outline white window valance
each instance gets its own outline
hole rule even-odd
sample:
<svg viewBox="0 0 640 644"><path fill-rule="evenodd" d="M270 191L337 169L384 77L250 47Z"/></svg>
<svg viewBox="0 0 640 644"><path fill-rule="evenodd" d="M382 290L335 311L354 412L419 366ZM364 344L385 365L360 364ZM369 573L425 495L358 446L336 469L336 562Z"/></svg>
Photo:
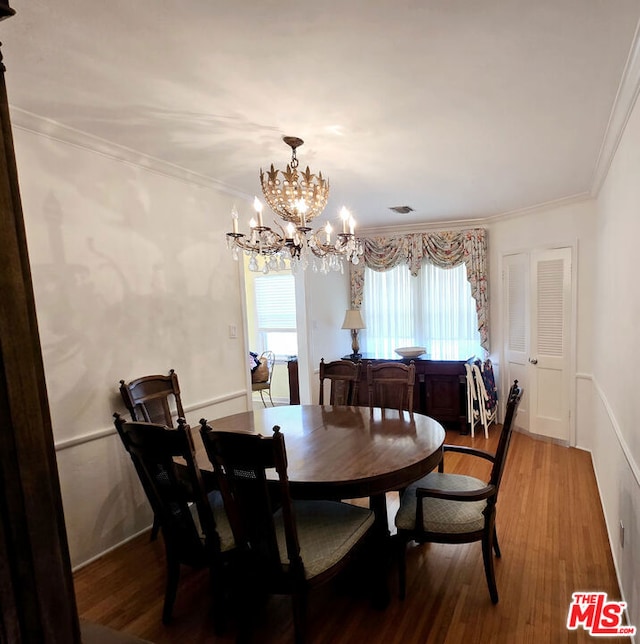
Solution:
<svg viewBox="0 0 640 644"><path fill-rule="evenodd" d="M442 268L454 267L462 263L466 264L467 276L476 305L481 346L489 353L489 343L488 324L489 314L487 290L487 246L485 229L478 228L469 230L420 233L397 236L362 238L364 248L363 263L350 267L351 285L351 308L360 308L362 303L365 266L375 271L385 271L405 262L412 275L416 276L424 261Z"/></svg>

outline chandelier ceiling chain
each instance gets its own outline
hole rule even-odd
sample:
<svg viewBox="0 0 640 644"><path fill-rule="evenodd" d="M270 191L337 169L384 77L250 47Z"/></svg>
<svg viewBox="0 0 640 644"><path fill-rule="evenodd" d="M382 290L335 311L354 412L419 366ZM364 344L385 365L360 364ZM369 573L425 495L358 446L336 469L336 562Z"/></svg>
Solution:
<svg viewBox="0 0 640 644"><path fill-rule="evenodd" d="M248 235L238 232L238 214L234 207L232 214L233 232L227 234L227 242L236 260L240 249L250 256L249 269L266 273L291 267L295 271L299 265L304 271L311 262L314 269L325 273L331 270L344 271L344 259L358 265L363 252L362 243L354 235L355 221L346 208L341 208L342 232L337 233L335 241L331 239L332 228L328 221L325 228L314 230L308 224L324 210L329 196L329 181L323 177L320 171L316 176L308 167L302 172L298 170L299 163L295 150L304 143L301 138L285 136L283 140L292 150L291 160L284 170L277 170L272 163L267 171L260 170L260 179L263 194L271 210L287 223L286 228L274 221L277 231L263 224L262 203L255 197L254 204L258 220L252 218L249 224L251 230ZM261 270L257 261L260 256L264 262Z"/></svg>

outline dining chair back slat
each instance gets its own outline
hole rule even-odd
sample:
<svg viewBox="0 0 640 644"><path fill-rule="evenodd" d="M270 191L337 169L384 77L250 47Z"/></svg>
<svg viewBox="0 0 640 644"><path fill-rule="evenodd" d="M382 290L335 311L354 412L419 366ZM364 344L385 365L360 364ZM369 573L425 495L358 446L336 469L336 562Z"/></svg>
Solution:
<svg viewBox="0 0 640 644"><path fill-rule="evenodd" d="M367 363L368 402L370 408L376 407L389 408L413 412L413 401L415 377L415 364L412 360L408 365L399 362Z"/></svg>
<svg viewBox="0 0 640 644"><path fill-rule="evenodd" d="M319 371L319 379L320 383L319 396L319 404L323 406L325 395L325 380L330 381L329 405L355 405L358 399L358 391L361 363L356 363L349 360L338 360L325 363L323 357L320 362Z"/></svg>
<svg viewBox="0 0 640 644"><path fill-rule="evenodd" d="M120 392L124 403L133 421L141 421L160 424L170 427L174 427L174 413L176 418L185 418L177 374L172 368L167 375L154 375L144 376L128 382L120 379Z"/></svg>

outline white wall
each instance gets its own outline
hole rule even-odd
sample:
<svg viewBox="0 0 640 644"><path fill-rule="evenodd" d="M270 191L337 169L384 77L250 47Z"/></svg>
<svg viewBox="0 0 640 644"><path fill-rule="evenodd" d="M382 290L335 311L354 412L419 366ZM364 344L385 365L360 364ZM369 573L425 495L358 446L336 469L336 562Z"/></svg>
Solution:
<svg viewBox="0 0 640 644"><path fill-rule="evenodd" d="M346 263L344 273L334 272L324 274L308 271L305 279L307 335L309 348L307 365L301 364L299 368L307 370L311 399L301 399L301 402L318 402L319 388L319 364L322 357L327 362L339 359L351 351L351 338L350 331L341 329L346 311L349 307L349 269Z"/></svg>
<svg viewBox="0 0 640 644"><path fill-rule="evenodd" d="M633 625L640 626L640 399L638 393L638 356L640 352L640 289L636 264L639 258L640 218L640 106L636 103L597 201L597 271L595 275L594 334L598 341L593 348L593 378L589 383L594 401L592 431L587 445L592 451L614 554ZM619 523L624 523L624 549L619 538Z"/></svg>
<svg viewBox="0 0 640 644"><path fill-rule="evenodd" d="M585 199L563 205L543 208L519 215L492 221L488 226L490 323L492 360L498 358L503 328L501 304L502 276L502 257L506 254L528 251L540 248L575 246L577 253L573 259L577 264L577 311L578 325L576 342L577 352L577 372L590 370L592 346L591 312L592 311L595 243L595 221L596 211L594 199Z"/></svg>
<svg viewBox="0 0 640 644"><path fill-rule="evenodd" d="M572 426L575 433L575 444L580 445L582 434L586 431L582 423L577 422L580 411L590 404L590 394L579 385L585 377L590 377L593 339L592 320L593 285L594 277L596 205L594 199L581 199L559 205L544 207L520 214L493 220L488 225L490 327L491 358L499 376L502 347L503 325L502 262L506 254L558 247L572 247L573 251L576 309L575 355L571 367L572 377L571 390L574 394L571 403ZM528 413L525 388L525 399L521 406L522 414ZM500 382L503 389L507 386L507 382Z"/></svg>
<svg viewBox="0 0 640 644"><path fill-rule="evenodd" d="M102 146L99 153L80 144L77 132L74 144L62 142L68 132L48 122L48 135L14 127L15 144L46 377L72 562L75 567L149 525L151 516L132 466L112 427L112 412L125 412L118 391L119 380L175 369L179 377L188 421L194 426L202 415L213 418L247 408L247 372L243 336L229 340L229 324L242 329L243 321L238 270L225 246L224 235L234 198L206 185L143 167L123 151Z"/></svg>

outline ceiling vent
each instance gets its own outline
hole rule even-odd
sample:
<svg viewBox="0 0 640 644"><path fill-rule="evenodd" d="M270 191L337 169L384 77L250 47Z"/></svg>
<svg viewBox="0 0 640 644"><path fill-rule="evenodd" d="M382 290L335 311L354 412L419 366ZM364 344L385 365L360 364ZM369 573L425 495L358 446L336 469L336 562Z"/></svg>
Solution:
<svg viewBox="0 0 640 644"><path fill-rule="evenodd" d="M397 213L402 214L407 214L414 211L415 210L411 207L406 205L402 206L399 206L389 207L389 209Z"/></svg>

